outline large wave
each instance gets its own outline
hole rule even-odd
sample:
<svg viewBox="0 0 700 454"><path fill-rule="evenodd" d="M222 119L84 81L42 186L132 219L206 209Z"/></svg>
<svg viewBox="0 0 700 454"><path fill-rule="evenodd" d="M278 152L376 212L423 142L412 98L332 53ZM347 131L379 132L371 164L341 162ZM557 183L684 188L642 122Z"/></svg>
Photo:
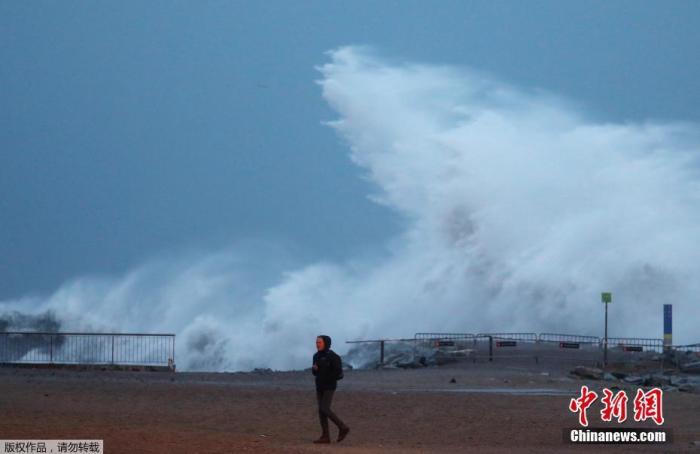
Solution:
<svg viewBox="0 0 700 454"><path fill-rule="evenodd" d="M339 118L330 123L347 145L352 159L378 190L371 198L403 218L403 232L375 254L340 263L315 263L289 271L260 263L275 259L250 248L149 263L118 279L83 278L70 282L46 299L29 298L1 303L6 309L34 313L50 310L64 327L177 332L178 365L183 369L237 370L264 367L287 369L307 367L317 333L330 334L342 352L344 340L367 337L405 337L419 331L485 332L490 331L551 331L601 335L603 314L600 292L611 291L610 332L613 336L662 337L662 304L673 303L675 340L682 343L696 341L700 307L697 303L700 287L700 231L699 138L697 125L680 123L611 124L593 121L570 102L543 91L518 89L470 69L390 61L362 48L348 47L329 52L329 62L319 68L322 94Z"/></svg>

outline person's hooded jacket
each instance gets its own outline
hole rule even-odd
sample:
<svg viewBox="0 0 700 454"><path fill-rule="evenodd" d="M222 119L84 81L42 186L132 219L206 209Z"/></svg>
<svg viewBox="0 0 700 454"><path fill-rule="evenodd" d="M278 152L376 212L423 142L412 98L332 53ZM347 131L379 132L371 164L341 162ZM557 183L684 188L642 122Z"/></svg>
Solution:
<svg viewBox="0 0 700 454"><path fill-rule="evenodd" d="M324 335L319 336L324 342L324 349L316 352L313 356L313 364L317 366L317 371L312 368L312 372L315 377L316 389L320 391L325 390L336 390L338 380L343 378L342 362L340 356L330 349L331 343L331 337Z"/></svg>

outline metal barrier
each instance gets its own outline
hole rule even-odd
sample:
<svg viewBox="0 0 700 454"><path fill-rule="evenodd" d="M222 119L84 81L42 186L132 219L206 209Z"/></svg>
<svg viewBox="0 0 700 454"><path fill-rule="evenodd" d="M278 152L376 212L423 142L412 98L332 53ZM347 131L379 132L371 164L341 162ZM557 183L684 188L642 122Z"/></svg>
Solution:
<svg viewBox="0 0 700 454"><path fill-rule="evenodd" d="M683 345L672 346L671 348L676 351L690 353L700 353L700 343L697 344Z"/></svg>
<svg viewBox="0 0 700 454"><path fill-rule="evenodd" d="M571 334L549 333L540 333L538 337L539 342L567 343L588 344L595 344L597 347L601 342L601 338L594 336L579 335Z"/></svg>
<svg viewBox="0 0 700 454"><path fill-rule="evenodd" d="M527 342L537 342L537 334L533 333L481 333L476 335L478 337L490 337L497 340L509 340Z"/></svg>
<svg viewBox="0 0 700 454"><path fill-rule="evenodd" d="M533 333L480 333L475 336L475 353L472 357L473 363L480 359L487 359L491 362L497 359L501 360L504 359L512 360L534 358L530 352L537 340L537 335Z"/></svg>
<svg viewBox="0 0 700 454"><path fill-rule="evenodd" d="M378 339L376 340L358 340L346 341L346 343L351 344L379 343L380 349L380 357L379 364L382 365L384 364L385 352L385 342L414 342L415 344L415 339Z"/></svg>
<svg viewBox="0 0 700 454"><path fill-rule="evenodd" d="M122 365L166 366L174 369L175 334L118 333L16 332L0 332L0 363L76 364L95 365L105 364Z"/></svg>
<svg viewBox="0 0 700 454"><path fill-rule="evenodd" d="M477 334L466 333L416 333L412 339L357 340L348 343L376 342L380 344L380 364L384 364L384 343L389 342L413 342L414 359L418 348L433 348L449 357L469 358L474 362L480 359L486 359L490 362L499 359L522 359L531 358L537 363L543 360L587 362L599 365L604 339L594 336L573 334L551 333L484 333ZM608 348L613 349L620 360L635 358L651 358L646 356L636 356L636 353L663 353L663 340L652 338L612 338L608 339ZM672 346L673 350L694 353L700 356L700 344Z"/></svg>
<svg viewBox="0 0 700 454"><path fill-rule="evenodd" d="M663 350L663 339L645 338L614 338L608 337L608 348L620 347L623 351L632 352L651 351L661 353Z"/></svg>
<svg viewBox="0 0 700 454"><path fill-rule="evenodd" d="M466 333L416 333L414 336L414 350L420 344L438 348L444 347L463 348L476 343L477 338L474 334Z"/></svg>
<svg viewBox="0 0 700 454"><path fill-rule="evenodd" d="M426 341L449 340L473 340L475 336L474 334L466 333L416 333L413 338L417 341Z"/></svg>

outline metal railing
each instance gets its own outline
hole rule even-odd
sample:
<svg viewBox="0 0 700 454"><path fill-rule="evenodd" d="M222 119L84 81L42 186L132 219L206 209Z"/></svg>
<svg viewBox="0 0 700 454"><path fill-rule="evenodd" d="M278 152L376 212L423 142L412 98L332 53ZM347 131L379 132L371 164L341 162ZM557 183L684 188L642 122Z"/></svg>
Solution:
<svg viewBox="0 0 700 454"><path fill-rule="evenodd" d="M555 358L559 360L569 358L576 361L597 360L597 358L589 358L591 354L604 349L604 339L596 336L573 334L551 333L450 333L423 332L415 334L413 339L356 340L347 343L380 343L380 364L384 364L384 345L388 342L413 342L414 354L418 347L425 347L458 351L461 348L471 348L470 357L474 360L487 357L490 362L495 358L516 358L533 357L537 363L538 359ZM608 349L617 349L616 355L635 355L642 352L663 352L663 340L651 338L612 338L608 339ZM558 346L557 351L536 352L532 350L537 344ZM673 349L685 349L691 352L700 352L700 343L686 346L674 346Z"/></svg>
<svg viewBox="0 0 700 454"><path fill-rule="evenodd" d="M509 340L527 342L537 342L537 334L533 333L481 333L476 335L477 337L488 338L492 338L498 340Z"/></svg>
<svg viewBox="0 0 700 454"><path fill-rule="evenodd" d="M671 346L672 349L680 352L699 353L700 353L700 343L696 343L698 344L682 345Z"/></svg>
<svg viewBox="0 0 700 454"><path fill-rule="evenodd" d="M165 366L174 368L175 334L115 333L38 332L0 332L0 363L11 364L63 364Z"/></svg>
<svg viewBox="0 0 700 454"><path fill-rule="evenodd" d="M608 348L620 347L625 351L644 351L663 352L663 339L645 338L618 338L608 337Z"/></svg>
<svg viewBox="0 0 700 454"><path fill-rule="evenodd" d="M416 333L413 338L417 341L423 341L458 340L473 340L475 336L474 334L466 333Z"/></svg>
<svg viewBox="0 0 700 454"><path fill-rule="evenodd" d="M382 365L384 364L385 350L385 343L389 342L389 343L412 342L415 344L415 339L378 339L374 340L356 340L346 341L346 343L353 344L372 344L374 343L379 344L380 350L380 357L379 364Z"/></svg>
<svg viewBox="0 0 700 454"><path fill-rule="evenodd" d="M571 334L549 333L540 333L538 337L539 342L568 343L589 344L600 345L601 341L600 337L581 335Z"/></svg>

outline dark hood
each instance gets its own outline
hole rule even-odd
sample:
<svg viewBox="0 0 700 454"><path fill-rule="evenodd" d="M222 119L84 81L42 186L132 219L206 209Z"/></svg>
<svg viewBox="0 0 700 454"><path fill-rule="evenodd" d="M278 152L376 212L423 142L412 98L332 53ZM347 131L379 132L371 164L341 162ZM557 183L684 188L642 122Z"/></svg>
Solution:
<svg viewBox="0 0 700 454"><path fill-rule="evenodd" d="M324 335L323 335L316 336L324 340L324 351L328 351L330 348L331 344L331 340L330 336Z"/></svg>

